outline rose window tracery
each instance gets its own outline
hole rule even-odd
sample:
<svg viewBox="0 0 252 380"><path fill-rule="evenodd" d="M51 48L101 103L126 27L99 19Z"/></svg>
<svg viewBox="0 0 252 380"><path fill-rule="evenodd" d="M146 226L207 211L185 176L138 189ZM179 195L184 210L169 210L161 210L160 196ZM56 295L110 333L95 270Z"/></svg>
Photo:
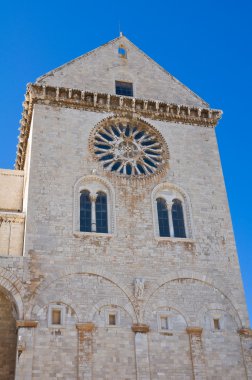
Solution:
<svg viewBox="0 0 252 380"><path fill-rule="evenodd" d="M163 166L164 162L164 148L159 135L156 131L144 123L125 121L115 121L113 120L109 123L102 123L95 131L93 139L93 150L97 159L103 164L104 169L124 175L130 175L141 176L153 174Z"/></svg>

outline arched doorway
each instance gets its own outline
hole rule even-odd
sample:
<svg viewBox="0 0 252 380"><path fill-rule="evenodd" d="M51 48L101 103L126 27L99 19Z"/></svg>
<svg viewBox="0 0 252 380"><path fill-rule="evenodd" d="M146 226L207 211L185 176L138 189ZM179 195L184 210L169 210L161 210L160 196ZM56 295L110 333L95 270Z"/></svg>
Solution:
<svg viewBox="0 0 252 380"><path fill-rule="evenodd" d="M15 305L10 296L6 291L0 288L0 380L14 380L15 374L16 351L17 339L16 327L17 311Z"/></svg>

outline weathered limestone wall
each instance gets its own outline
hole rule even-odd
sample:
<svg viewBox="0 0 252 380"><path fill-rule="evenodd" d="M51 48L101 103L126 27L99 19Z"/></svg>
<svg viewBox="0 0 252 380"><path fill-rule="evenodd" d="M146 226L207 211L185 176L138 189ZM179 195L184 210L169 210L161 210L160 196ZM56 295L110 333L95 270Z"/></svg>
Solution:
<svg viewBox="0 0 252 380"><path fill-rule="evenodd" d="M148 120L165 137L170 153L169 168L167 172L146 180L123 179L105 172L91 154L88 146L90 133L95 124L110 115L36 105L34 116L25 246L27 292L31 294L26 310L26 318L39 321L34 340L35 354L30 379L41 376L45 365L48 376L65 376L64 372L51 359L45 348L50 344L56 360L66 362L68 378L109 379L116 373L118 379L161 379L168 374L175 379L211 379L215 365L219 368L215 375L232 374L233 378L246 379L241 347L237 330L248 323L240 275L214 131L210 128ZM74 233L75 204L74 199L74 186L79 179L91 175L98 180L102 177L109 183L115 195L113 202L113 232L107 236L83 235ZM190 218L192 233L191 239L181 240L156 238L151 193L162 182L173 184L187 193L191 208ZM68 306L69 314L65 328L60 331L48 328L48 305L57 303ZM158 317L163 311L170 315L171 329L166 333L159 332ZM119 311L120 322L116 329L107 325L106 318L109 310ZM138 299L134 293L134 278L145 278L143 299ZM132 332L131 325L140 323L149 326L150 332ZM94 323L92 332L83 331L75 326ZM221 327L217 333L212 326L213 318L219 318ZM220 350L218 355L213 354L215 349ZM67 340L70 348L66 347Z"/></svg>
<svg viewBox="0 0 252 380"><path fill-rule="evenodd" d="M14 170L0 169L0 210L9 211L22 211L23 193L23 182L24 172L22 171Z"/></svg>
<svg viewBox="0 0 252 380"><path fill-rule="evenodd" d="M23 208L23 188L24 172L15 170L5 170L1 169L0 172L0 255L15 256L22 256L24 233L24 228L25 216L22 212Z"/></svg>
<svg viewBox="0 0 252 380"><path fill-rule="evenodd" d="M153 379L192 380L252 379L252 333L248 326L248 318L214 129L210 127L216 123L222 112L201 110L208 105L183 85L179 83L126 39L121 37L103 47L52 72L37 81L44 86L31 89L26 95L19 148L19 152L26 150L26 162L22 167L24 156L18 156L18 164L24 171L0 170L0 284L5 290L0 293L0 380L14 380L16 337L18 342L15 380L55 379L76 380L149 380ZM99 122L111 116L128 118L132 123L143 115L151 118L141 120L155 130L160 151L167 144L169 153L165 150L163 170L144 178L125 177L104 170L92 151L92 131ZM88 189L93 192L104 191L108 196L109 234L84 233L79 231L79 205L80 191ZM156 199L163 194L181 199L186 227L186 238L159 238ZM133 82L134 97L156 101L155 102L108 96L115 93L115 80ZM121 42L127 51L127 60L118 56L118 47ZM105 93L98 96L94 94L87 100L84 90ZM68 87L67 91L53 88L49 86ZM5 294L15 301L16 311ZM60 322L52 319L61 311ZM163 107L157 101L169 103ZM17 338L15 332L15 319L18 332ZM182 103L191 107L179 107Z"/></svg>
<svg viewBox="0 0 252 380"><path fill-rule="evenodd" d="M0 212L0 256L22 256L23 250L24 231L24 227L25 217L23 213L14 213Z"/></svg>

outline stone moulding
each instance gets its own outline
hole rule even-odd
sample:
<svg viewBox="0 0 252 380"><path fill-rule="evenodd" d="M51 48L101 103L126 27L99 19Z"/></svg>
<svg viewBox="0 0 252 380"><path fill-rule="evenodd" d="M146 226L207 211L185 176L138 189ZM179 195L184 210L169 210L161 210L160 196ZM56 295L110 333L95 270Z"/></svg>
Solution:
<svg viewBox="0 0 252 380"><path fill-rule="evenodd" d="M213 109L205 108L190 107L185 105L170 104L158 101L127 97L100 93L96 93L75 89L59 87L54 87L36 84L28 84L23 105L23 109L22 118L20 124L20 131L15 168L18 170L23 170L25 161L27 143L29 135L33 108L35 103L78 109L83 109L98 112L115 112L123 114L137 114L138 116L156 120L167 121L210 127L216 126L222 114L222 111Z"/></svg>
<svg viewBox="0 0 252 380"><path fill-rule="evenodd" d="M14 212L10 212L6 211L6 212L0 210L0 226L2 222L3 223L24 223L25 219L25 214L23 213Z"/></svg>

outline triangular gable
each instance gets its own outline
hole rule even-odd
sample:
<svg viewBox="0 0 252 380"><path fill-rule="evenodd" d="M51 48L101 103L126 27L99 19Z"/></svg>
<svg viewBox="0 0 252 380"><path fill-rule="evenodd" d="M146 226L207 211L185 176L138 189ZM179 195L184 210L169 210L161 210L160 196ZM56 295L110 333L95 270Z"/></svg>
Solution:
<svg viewBox="0 0 252 380"><path fill-rule="evenodd" d="M139 98L156 100L168 103L181 104L199 107L208 107L208 104L175 78L138 48L129 40L125 36L121 36L67 63L37 79L37 83L58 87L76 88L81 90L104 93L115 94L115 81L120 81L133 83L133 96ZM127 58L122 56L118 50L121 46L126 52Z"/></svg>

